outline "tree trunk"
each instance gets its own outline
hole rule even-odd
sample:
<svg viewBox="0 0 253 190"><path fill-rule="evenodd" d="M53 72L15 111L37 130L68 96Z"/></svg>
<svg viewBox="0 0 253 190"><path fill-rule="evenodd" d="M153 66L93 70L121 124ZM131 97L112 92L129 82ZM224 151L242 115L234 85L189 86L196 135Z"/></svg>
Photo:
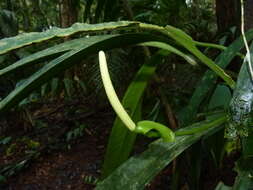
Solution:
<svg viewBox="0 0 253 190"><path fill-rule="evenodd" d="M245 4L245 30L247 30L253 28L253 0L247 0Z"/></svg>
<svg viewBox="0 0 253 190"><path fill-rule="evenodd" d="M238 0L216 0L216 13L218 29L218 32L221 33L228 31L230 27L237 26L237 27L240 26L240 5L240 1Z"/></svg>
<svg viewBox="0 0 253 190"><path fill-rule="evenodd" d="M75 3L76 0L60 0L60 13L61 27L63 27L63 28L71 26L73 23L77 22L78 16L78 8Z"/></svg>
<svg viewBox="0 0 253 190"><path fill-rule="evenodd" d="M238 26L236 27L240 28L240 0L216 0L216 13L218 29L218 32L224 32L228 31L229 28L233 26ZM251 28L253 28L253 0L246 0L245 5L245 29L247 30Z"/></svg>
<svg viewBox="0 0 253 190"><path fill-rule="evenodd" d="M78 18L78 6L79 0L60 0L60 23L62 28L65 28L70 26L76 22L77 22ZM77 66L74 67L69 69L65 71L64 76L64 80L74 81L75 71L76 70L78 70ZM65 91L68 96L69 94L70 96L67 85L65 87ZM71 39L68 37L64 37L65 41ZM65 83L63 84L65 85ZM71 91L70 93L72 93Z"/></svg>

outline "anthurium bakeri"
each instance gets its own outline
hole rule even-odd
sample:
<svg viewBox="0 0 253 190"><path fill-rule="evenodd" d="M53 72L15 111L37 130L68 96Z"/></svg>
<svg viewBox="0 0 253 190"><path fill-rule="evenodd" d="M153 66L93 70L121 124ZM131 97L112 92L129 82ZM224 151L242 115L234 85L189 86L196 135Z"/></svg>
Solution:
<svg viewBox="0 0 253 190"><path fill-rule="evenodd" d="M169 128L166 126L156 122L152 121L148 121L146 120L135 123L133 121L130 117L127 112L122 105L115 91L111 81L107 65L105 53L101 50L99 53L99 64L101 76L105 90L107 96L111 105L118 116L129 130L136 133L142 134L149 137L160 137L166 142L173 142L175 139L175 135L173 131Z"/></svg>

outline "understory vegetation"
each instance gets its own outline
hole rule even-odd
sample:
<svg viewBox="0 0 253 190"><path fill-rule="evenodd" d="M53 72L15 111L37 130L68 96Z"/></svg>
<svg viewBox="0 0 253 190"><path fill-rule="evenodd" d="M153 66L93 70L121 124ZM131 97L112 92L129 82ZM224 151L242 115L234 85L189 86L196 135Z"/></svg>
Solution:
<svg viewBox="0 0 253 190"><path fill-rule="evenodd" d="M158 190L251 190L253 186L253 118L253 76L252 65L253 47L250 42L253 38L253 4L251 0L241 1L187 0L23 0L6 0L0 2L0 189L6 190L15 189L55 189L138 190L143 189Z"/></svg>

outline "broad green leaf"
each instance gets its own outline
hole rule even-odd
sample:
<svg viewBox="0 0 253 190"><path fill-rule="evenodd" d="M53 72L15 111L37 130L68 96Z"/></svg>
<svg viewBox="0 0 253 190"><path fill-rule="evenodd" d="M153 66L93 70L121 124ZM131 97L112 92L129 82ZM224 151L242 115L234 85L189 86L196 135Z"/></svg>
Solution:
<svg viewBox="0 0 253 190"><path fill-rule="evenodd" d="M32 66L34 64L49 60L57 57L68 51L80 48L81 46L86 45L92 44L94 41L99 39L101 40L110 38L116 35L105 35L101 36L92 36L88 38L82 38L69 41L59 44L41 51L35 53L20 60L1 70L0 71L0 77L4 76L12 72L14 72L20 69L23 69L28 66Z"/></svg>
<svg viewBox="0 0 253 190"><path fill-rule="evenodd" d="M105 159L103 167L102 176L103 178L106 177L129 157L130 152L131 153L132 149L135 139L136 134L129 131L124 125L118 117L117 117L114 123L109 140L107 147ZM158 54L150 59L150 64L144 64L137 73L135 77L129 86L123 98L122 104L128 112L131 118L135 118L137 108L140 103L142 97L147 85L149 80L150 80L154 73L156 68L156 64L162 60L162 56ZM136 122L138 120L133 120Z"/></svg>
<svg viewBox="0 0 253 190"><path fill-rule="evenodd" d="M189 102L188 106L183 109L180 113L180 121L183 125L187 125L195 119L196 115L199 110L199 107L203 101L207 96L207 93L214 88L215 85L218 78L216 74L212 71L208 69L197 86ZM222 68L226 68L236 55L244 46L244 44L242 38L240 37L235 41L223 52L216 58L215 63L221 67ZM247 39L249 40L253 39L253 30L252 30L247 33Z"/></svg>
<svg viewBox="0 0 253 190"><path fill-rule="evenodd" d="M9 51L16 49L36 43L38 43L55 38L62 38L70 36L79 33L87 33L103 31L112 30L119 30L127 28L136 27L138 26L138 22L126 21L121 21L117 22L112 22L97 24L76 23L71 26L72 27L66 28L61 28L53 27L53 28L43 32L34 32L21 34L17 36L0 40L0 55Z"/></svg>
<svg viewBox="0 0 253 190"><path fill-rule="evenodd" d="M224 108L228 108L230 101L232 97L231 93L228 87L223 85L218 85L215 90L209 102L208 109L214 109L220 107Z"/></svg>
<svg viewBox="0 0 253 190"><path fill-rule="evenodd" d="M36 43L51 39L55 37L64 37L72 35L79 32L94 32L110 30L122 29L126 28L129 29L131 28L157 31L172 38L198 58L218 75L232 87L233 89L234 85L234 81L219 67L213 63L213 61L200 52L196 47L196 43L192 39L192 38L182 31L178 29L171 26L166 26L165 28L155 25L147 24L131 21L121 21L119 22L112 22L92 25L76 23L71 27L64 29L54 28L42 33L30 33L21 35L11 38L6 38L0 41L0 54L2 54L15 49L34 43Z"/></svg>
<svg viewBox="0 0 253 190"><path fill-rule="evenodd" d="M200 128L199 132L189 135L177 137L175 142L171 143L166 143L159 140L152 143L147 150L140 155L132 157L123 164L112 173L112 174L97 185L96 190L123 190L139 190L144 189L147 184L165 167L179 155L194 143L198 141L203 136L212 134L223 128L219 126L221 126L226 120L226 118L224 115L220 117L212 120L200 122L189 128L191 129L186 128L188 133L192 128ZM201 129L207 125L210 127L205 130ZM184 129L180 129L181 133L184 133Z"/></svg>
<svg viewBox="0 0 253 190"><path fill-rule="evenodd" d="M32 75L32 76L25 80L23 84L19 86L0 102L0 114L8 110L12 107L16 105L23 99L29 95L32 91L38 88L50 79L77 63L87 56L97 52L100 50L104 50L111 49L117 47L139 43L149 41L159 40L158 36L151 35L147 34L139 34L126 34L122 35L114 36L108 39L103 39L105 38L99 39L99 38L95 40L91 43L86 45L85 44L81 47L79 49L70 51L57 58L53 60L38 71ZM162 41L165 39L160 39Z"/></svg>
<svg viewBox="0 0 253 190"><path fill-rule="evenodd" d="M36 32L26 33L20 34L14 37L6 38L0 40L0 55L8 52L9 51L13 50L36 43L40 43L54 38L62 38L70 36L79 33L89 33L109 31L116 30L130 29L132 28L136 29L151 30L158 31L164 35L168 36L168 30L172 30L169 32L172 34L172 38L175 34L181 39L187 41L191 41L195 44L209 46L203 43L193 41L190 36L178 29L171 26L167 26L166 29L162 27L154 25L141 23L134 21L119 21L117 22L109 22L97 24L75 23L71 27L67 28L60 28L54 27L46 31L42 32ZM84 15L84 19L87 19L87 14L93 1L94 0L88 0ZM214 48L222 49L224 47L212 45L208 44Z"/></svg>

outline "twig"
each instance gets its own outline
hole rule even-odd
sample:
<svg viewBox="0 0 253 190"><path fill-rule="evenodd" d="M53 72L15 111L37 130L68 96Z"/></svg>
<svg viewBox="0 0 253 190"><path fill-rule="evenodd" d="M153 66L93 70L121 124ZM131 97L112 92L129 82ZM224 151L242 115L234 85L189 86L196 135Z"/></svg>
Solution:
<svg viewBox="0 0 253 190"><path fill-rule="evenodd" d="M244 16L244 4L243 0L241 0L241 31L243 39L247 53L245 59L248 60L248 66L250 74L251 79L253 82L253 71L251 61L251 56L249 46L247 42L246 36L245 33L245 28L244 30L245 26L243 25L245 25Z"/></svg>

